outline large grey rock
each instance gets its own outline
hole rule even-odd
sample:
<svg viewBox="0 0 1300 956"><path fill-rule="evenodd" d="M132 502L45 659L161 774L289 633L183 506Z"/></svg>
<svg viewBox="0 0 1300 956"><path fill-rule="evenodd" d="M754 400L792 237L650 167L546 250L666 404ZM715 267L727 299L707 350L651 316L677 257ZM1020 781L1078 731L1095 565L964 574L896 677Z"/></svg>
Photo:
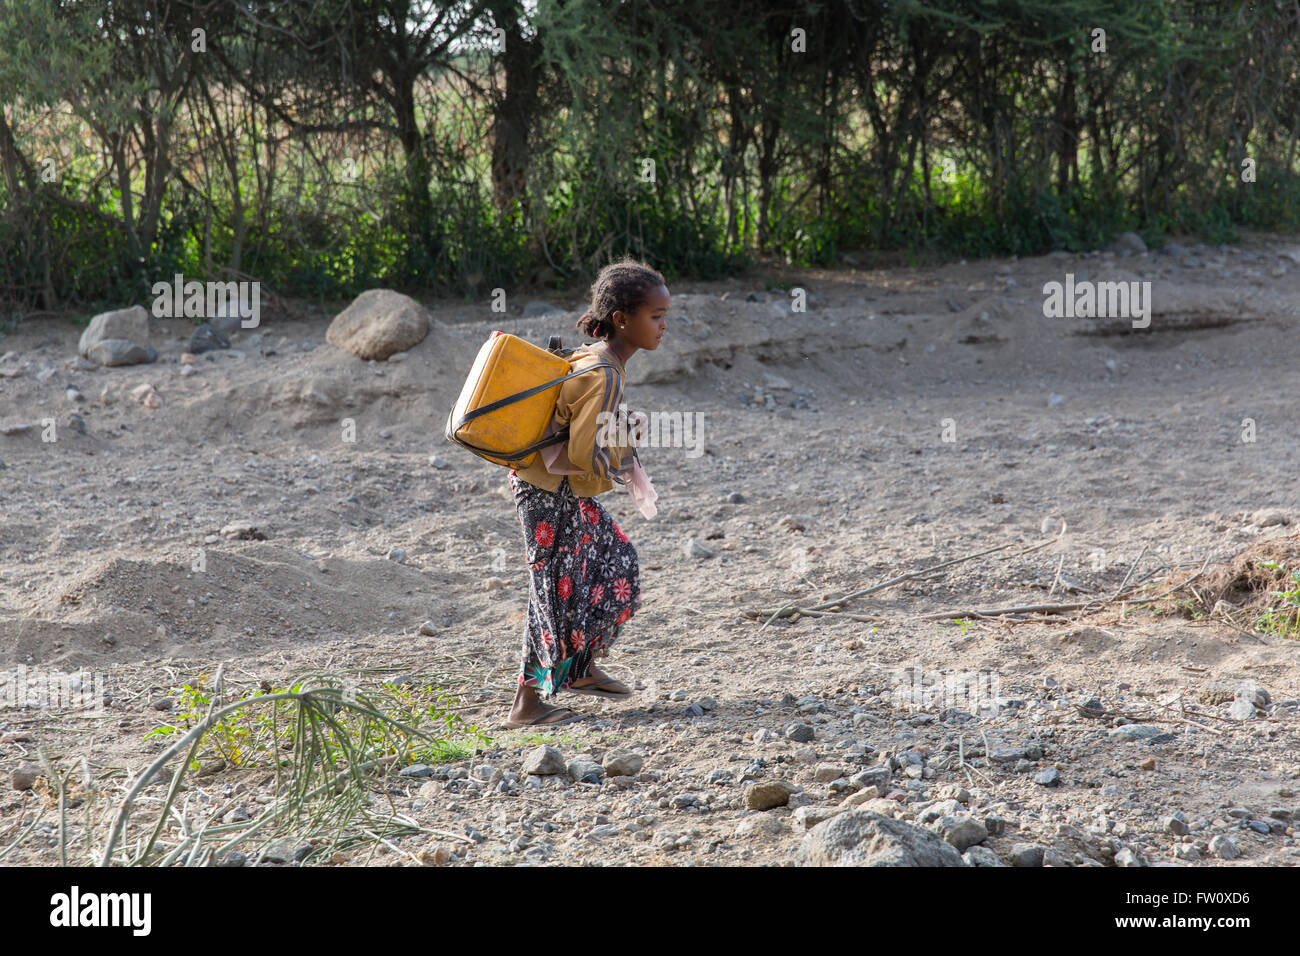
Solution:
<svg viewBox="0 0 1300 956"><path fill-rule="evenodd" d="M905 822L895 820L867 810L854 808L816 826L805 835L798 852L798 861L801 865L812 866L928 867L933 866L966 866L959 852L935 833Z"/></svg>
<svg viewBox="0 0 1300 956"><path fill-rule="evenodd" d="M101 313L93 317L89 325L83 332L79 340L78 352L84 357L91 358L89 351L95 345L106 340L125 340L143 347L148 345L149 336L148 313L141 305L128 308Z"/></svg>
<svg viewBox="0 0 1300 956"><path fill-rule="evenodd" d="M108 367L150 363L156 361L157 353L152 347L138 345L130 340L115 338L100 340L91 345L84 355L87 359L100 365Z"/></svg>
<svg viewBox="0 0 1300 956"><path fill-rule="evenodd" d="M542 776L566 773L566 763L561 753L553 747L545 746L539 746L527 754L522 765L522 773Z"/></svg>
<svg viewBox="0 0 1300 956"><path fill-rule="evenodd" d="M431 323L428 311L415 300L391 290L379 289L365 291L332 321L326 333L326 342L365 360L386 360L390 355L408 350L419 344L428 334Z"/></svg>

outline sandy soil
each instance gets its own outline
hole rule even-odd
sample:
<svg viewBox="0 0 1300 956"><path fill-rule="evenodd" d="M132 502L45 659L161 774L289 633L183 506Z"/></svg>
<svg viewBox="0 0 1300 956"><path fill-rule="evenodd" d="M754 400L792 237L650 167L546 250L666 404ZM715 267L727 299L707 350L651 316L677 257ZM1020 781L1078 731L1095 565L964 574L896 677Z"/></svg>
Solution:
<svg viewBox="0 0 1300 956"><path fill-rule="evenodd" d="M503 470L446 443L442 425L477 348L492 328L576 344L577 295L539 294L571 312L530 319L463 303L433 303L435 330L399 362L366 363L323 343L330 308L263 310L263 326L181 374L187 325L155 319L158 364L86 371L73 364L80 327L72 321L32 320L0 342L0 668L103 673L114 701L99 717L0 706L0 838L42 798L10 787L9 772L43 750L68 765L80 759L111 796L163 748L143 735L166 719L149 702L227 661L227 675L252 687L309 669L381 666L456 673L465 716L493 734L487 751L384 786L398 808L430 830L332 863L779 864L794 862L805 825L849 795L843 779L904 755L872 807L914 820L937 800L957 797L976 819L1001 818L984 846L1009 861L1018 843L1046 848L1048 864L1295 865L1300 854L1290 815L1300 813L1297 642L1254 637L1214 621L1110 606L1086 614L1021 615L956 622L925 619L945 610L1107 598L1146 548L1135 572L1167 587L1262 543L1300 551L1295 343L1300 324L1300 249L1293 238L1253 236L1237 248L1192 247L1185 255L1096 253L905 268L758 271L742 280L674 285L668 335L660 351L630 358L628 403L636 409L704 414L704 454L663 446L641 454L660 496L660 515L646 521L620 489L600 498L639 549L645 601L606 668L638 690L630 702L561 698L596 718L541 734L504 730L528 598L521 535ZM1155 314L1146 335L1105 320L1044 318L1042 284L1068 273L1101 281L1150 280ZM940 705L917 713L898 695L907 668L984 673L1002 704L969 720ZM763 625L746 611L845 594L909 571L1006 543L1012 547L845 604L867 620L808 616ZM548 742L567 758L632 750L645 758L639 775L596 783L519 776L525 754ZM193 781L193 793L265 802L267 775L232 769ZM1262 685L1269 702L1244 721L1210 687L1234 679ZM745 786L777 778L799 789L788 806L746 810ZM57 863L49 831L31 837L8 862ZM1164 731L1158 741L1115 739L1116 712ZM809 290L808 312L791 314L782 281ZM980 749L1029 746L1025 761L996 762ZM1231 836L1242 856L1229 861L1209 848L1216 834ZM130 396L140 383L154 385L162 407L149 409ZM232 522L251 522L263 539L222 537ZM806 744L784 736L795 721L814 729ZM1109 716L1090 717L1077 707L1095 696ZM1183 812L1191 832L1171 833L1165 818ZM1048 768L1060 770L1059 787L1034 782ZM356 442L343 441L343 420L355 420ZM715 553L690 557L692 538Z"/></svg>

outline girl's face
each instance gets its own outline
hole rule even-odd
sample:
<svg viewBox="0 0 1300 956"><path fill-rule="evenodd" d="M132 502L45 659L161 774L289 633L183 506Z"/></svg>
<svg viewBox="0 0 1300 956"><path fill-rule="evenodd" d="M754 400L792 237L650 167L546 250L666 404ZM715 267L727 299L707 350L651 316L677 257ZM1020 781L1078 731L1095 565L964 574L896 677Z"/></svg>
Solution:
<svg viewBox="0 0 1300 956"><path fill-rule="evenodd" d="M620 342L626 343L638 349L656 350L667 330L666 313L669 303L669 293L665 285L659 285L650 291L645 302L634 314L629 315L621 311L614 312L615 336Z"/></svg>

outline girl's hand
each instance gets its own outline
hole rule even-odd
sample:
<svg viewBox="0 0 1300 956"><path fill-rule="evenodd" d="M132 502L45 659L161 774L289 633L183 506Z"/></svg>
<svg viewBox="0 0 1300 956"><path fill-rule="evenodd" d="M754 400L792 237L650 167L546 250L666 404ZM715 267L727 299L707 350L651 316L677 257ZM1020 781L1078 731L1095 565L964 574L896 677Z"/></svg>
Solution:
<svg viewBox="0 0 1300 956"><path fill-rule="evenodd" d="M634 446L639 446L648 438L649 421L648 417L644 412L630 412L627 419L631 441Z"/></svg>

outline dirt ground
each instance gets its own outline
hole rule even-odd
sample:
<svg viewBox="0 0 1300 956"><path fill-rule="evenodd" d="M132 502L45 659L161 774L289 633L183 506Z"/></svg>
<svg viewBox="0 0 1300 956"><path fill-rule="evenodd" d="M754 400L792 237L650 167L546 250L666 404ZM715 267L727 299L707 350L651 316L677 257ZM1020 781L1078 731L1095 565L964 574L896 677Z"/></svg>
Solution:
<svg viewBox="0 0 1300 956"><path fill-rule="evenodd" d="M398 362L366 363L324 343L331 306L263 308L263 324L181 374L188 324L154 319L157 364L89 371L75 364L78 323L32 319L0 343L0 669L102 673L113 701L101 715L0 706L0 851L43 797L11 786L10 772L43 752L69 766L81 759L111 798L164 747L145 733L169 719L150 704L224 662L231 680L279 685L305 670L372 667L455 673L464 715L493 737L485 751L376 788L423 830L362 851L309 856L303 865L793 864L807 828L860 788L850 778L880 765L891 771L869 808L922 824L939 811L972 815L989 832L982 844L1005 863L1222 866L1300 863L1292 815L1300 813L1300 641L1248 634L1217 620L1100 603L1086 612L927 619L939 612L1108 599L1128 576L1165 589L1261 545L1300 557L1297 424L1300 245L1291 237L1249 236L1241 245L1125 255L1100 252L901 268L765 269L731 282L675 284L664 346L628 360L630 407L703 416L703 446L643 449L661 512L647 521L618 488L600 498L639 550L644 605L603 667L638 690L629 702L561 695L594 719L538 733L500 728L512 697L528 594L521 532L503 470L445 441L442 426L477 349L492 328L574 344L582 293L537 292L567 313L494 315L486 303L433 302L434 330ZM1118 321L1043 317L1044 282L1151 281L1152 329L1140 334ZM643 757L641 771L595 783L521 774L524 757L541 743L596 762L624 750ZM893 577L1000 545L1010 547L842 604L862 620L833 615L764 620L746 612L837 597ZM917 711L902 693L914 674L975 673L995 699L981 711L945 699ZM232 769L191 780L190 795L209 804L266 804L269 775ZM57 864L56 837L47 822L5 861ZM795 795L772 810L746 808L747 786L785 779ZM791 313L787 285L808 290L808 311ZM1124 740L1123 723L1159 727L1159 736ZM152 383L162 406L150 409L130 393ZM258 529L245 541L220 532L239 521ZM73 862L87 861L73 811ZM802 743L786 735L799 722L813 733Z"/></svg>

